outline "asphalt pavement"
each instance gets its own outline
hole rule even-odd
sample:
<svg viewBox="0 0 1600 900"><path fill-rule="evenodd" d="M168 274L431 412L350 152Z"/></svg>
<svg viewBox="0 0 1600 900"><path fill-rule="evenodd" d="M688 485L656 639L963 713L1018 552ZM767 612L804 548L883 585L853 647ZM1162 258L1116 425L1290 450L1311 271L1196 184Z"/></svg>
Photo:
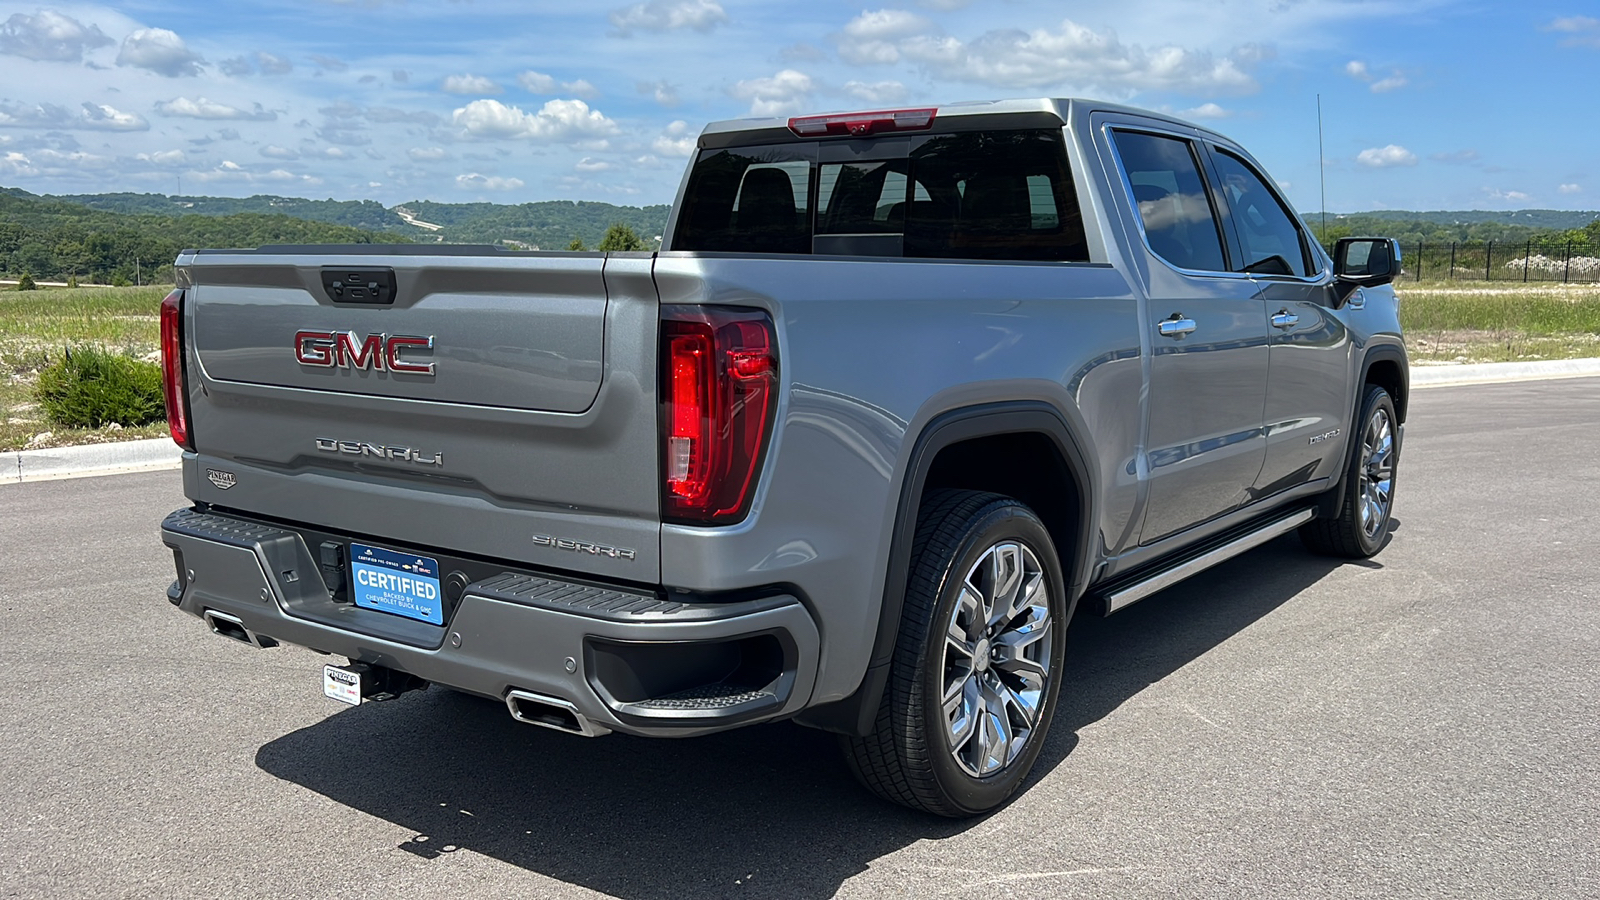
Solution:
<svg viewBox="0 0 1600 900"><path fill-rule="evenodd" d="M288 647L261 652L217 637L164 601L172 563L156 532L161 517L184 503L176 471L0 487L0 897L767 897L1525 897L1600 898L1600 378L1436 389L1415 394L1399 473L1394 535L1376 560L1342 564L1306 555L1290 535L1106 619L1081 614L1072 624L1062 708L1029 790L996 815L961 823L930 818L875 801L851 781L829 736L782 723L686 741L573 737L512 722L501 706L438 689L350 709L321 697L319 655Z"/></svg>

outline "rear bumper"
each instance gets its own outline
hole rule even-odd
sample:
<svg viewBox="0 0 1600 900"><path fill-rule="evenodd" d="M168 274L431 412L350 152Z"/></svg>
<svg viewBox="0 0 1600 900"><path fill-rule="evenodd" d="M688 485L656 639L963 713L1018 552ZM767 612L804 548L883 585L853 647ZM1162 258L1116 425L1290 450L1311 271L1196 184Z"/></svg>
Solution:
<svg viewBox="0 0 1600 900"><path fill-rule="evenodd" d="M689 736L792 715L807 706L815 682L819 649L818 630L805 606L788 594L732 603L681 603L631 588L610 588L511 569L468 583L443 628L333 601L316 561L299 532L215 513L179 509L162 522L162 540L175 554L179 577L168 590L168 600L196 617L219 613L261 644L290 643L411 674L427 681L503 701L512 690L564 700L600 729L650 736Z"/></svg>

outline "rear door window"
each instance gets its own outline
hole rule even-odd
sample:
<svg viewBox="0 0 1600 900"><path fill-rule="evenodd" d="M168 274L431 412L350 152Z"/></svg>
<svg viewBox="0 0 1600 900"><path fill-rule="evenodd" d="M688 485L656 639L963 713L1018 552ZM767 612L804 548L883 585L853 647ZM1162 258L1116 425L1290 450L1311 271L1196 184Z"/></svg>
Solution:
<svg viewBox="0 0 1600 900"><path fill-rule="evenodd" d="M823 162L811 162L814 178L804 176L790 163L778 163L746 148L703 152L689 183L682 220L673 244L675 249L950 258L1083 261L1089 260L1080 208L1059 130L1030 129L917 136L904 141L904 149L886 154L884 142L861 141L858 155L842 142L829 146ZM815 181L814 216L795 188L795 208L755 217L725 205L745 202L732 186L763 167L785 169L794 185ZM817 159L817 144L786 145L795 156ZM771 221L786 223L781 237Z"/></svg>
<svg viewBox="0 0 1600 900"><path fill-rule="evenodd" d="M1133 198L1150 250L1177 268L1198 271L1228 271L1218 219L1209 199L1194 146L1188 140L1142 132L1114 130L1115 145L1132 190Z"/></svg>
<svg viewBox="0 0 1600 900"><path fill-rule="evenodd" d="M815 144L801 144L737 148L704 152L695 167L680 215L677 243L700 250L763 253L810 253L810 179L815 163Z"/></svg>

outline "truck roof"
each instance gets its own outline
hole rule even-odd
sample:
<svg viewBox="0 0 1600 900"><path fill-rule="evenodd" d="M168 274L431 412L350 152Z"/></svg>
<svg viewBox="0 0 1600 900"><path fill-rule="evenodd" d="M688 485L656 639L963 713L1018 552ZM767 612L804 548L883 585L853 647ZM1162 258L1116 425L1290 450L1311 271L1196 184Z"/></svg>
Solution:
<svg viewBox="0 0 1600 900"><path fill-rule="evenodd" d="M930 104L919 108L936 108L936 120L954 117L1044 114L1056 117L1065 125L1074 116L1099 111L1125 113L1157 119L1177 126L1225 139L1223 135L1191 122L1160 112L1097 100L1078 98L1020 98L990 101L968 101L946 104ZM700 147L726 145L727 139L717 140L715 136L725 136L739 133L788 131L789 119L777 117L751 117L710 122L701 133ZM833 115L854 112L849 110L811 112L806 115Z"/></svg>

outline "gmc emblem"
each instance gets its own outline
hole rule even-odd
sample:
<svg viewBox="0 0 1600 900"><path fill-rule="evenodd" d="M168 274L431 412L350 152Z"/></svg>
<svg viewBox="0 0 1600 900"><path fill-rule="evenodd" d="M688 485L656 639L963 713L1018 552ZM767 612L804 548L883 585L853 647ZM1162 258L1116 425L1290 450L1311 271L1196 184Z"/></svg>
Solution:
<svg viewBox="0 0 1600 900"><path fill-rule="evenodd" d="M294 338L295 359L302 365L316 367L382 371L386 370L397 373L435 375L435 364L432 360L421 362L406 359L403 353L414 348L433 350L435 340L433 336L419 336L375 334L361 338L354 331L342 332L297 331Z"/></svg>

